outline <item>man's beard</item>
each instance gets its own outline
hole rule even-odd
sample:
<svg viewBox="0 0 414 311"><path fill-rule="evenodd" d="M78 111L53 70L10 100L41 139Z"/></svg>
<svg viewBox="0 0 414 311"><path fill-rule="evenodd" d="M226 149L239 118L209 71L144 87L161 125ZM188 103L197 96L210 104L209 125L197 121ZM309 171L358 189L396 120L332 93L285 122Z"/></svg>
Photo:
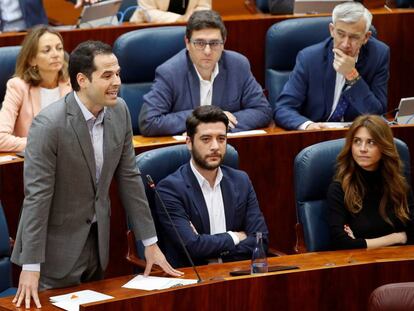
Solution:
<svg viewBox="0 0 414 311"><path fill-rule="evenodd" d="M224 157L225 156L219 153L215 153L214 156L220 157L220 161L216 163L210 164L198 153L198 151L193 148L191 152L193 160L199 167L208 170L213 170L217 168L222 164Z"/></svg>

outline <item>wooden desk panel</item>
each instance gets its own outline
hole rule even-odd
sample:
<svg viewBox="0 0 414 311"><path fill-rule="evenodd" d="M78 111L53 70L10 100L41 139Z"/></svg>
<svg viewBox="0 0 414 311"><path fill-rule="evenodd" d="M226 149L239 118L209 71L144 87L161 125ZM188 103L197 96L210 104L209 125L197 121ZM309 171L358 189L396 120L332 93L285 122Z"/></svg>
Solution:
<svg viewBox="0 0 414 311"><path fill-rule="evenodd" d="M389 83L389 110L396 108L401 97L413 96L414 84L414 79L409 78L414 70L414 63L411 58L414 53L414 40L412 40L412 26L414 22L414 9L395 9L391 11L384 9L372 9L374 17L373 23L378 32L378 38L388 44L391 49L391 58L390 69L391 79ZM265 62L264 58L265 50L265 36L269 27L275 23L290 18L304 17L299 15L284 15L247 14L243 15L225 16L223 18L228 31L228 36L225 48L237 51L243 54L250 60L252 71L257 80L264 86L264 80ZM81 42L89 39L98 40L111 44L122 34L129 31L150 27L173 25L185 25L183 24L144 24L127 24L116 27L105 27L93 29L72 30L61 32L65 42L65 48L69 53ZM7 33L0 35L0 46L17 45L21 44L25 33Z"/></svg>
<svg viewBox="0 0 414 311"><path fill-rule="evenodd" d="M248 137L229 138L229 143L238 149L240 168L247 172L253 184L270 232L270 245L287 253L292 253L295 242L294 226L296 222L296 214L293 185L293 161L296 155L305 147L318 142L344 137L346 130L300 131L285 131L279 128L268 128L268 134ZM10 236L15 237L19 213L23 199L23 167L21 159L16 162L0 165L0 195L9 224ZM110 190L110 196L112 204L111 225L110 261L106 275L110 277L132 273L132 268L126 264L118 264L124 261L126 250L126 233L125 216L117 192L117 184L113 183ZM180 143L170 137L149 137L135 136L134 141L135 149L137 154L155 148ZM394 135L407 143L412 154L414 154L414 126L395 126L393 130ZM414 177L414 156L411 156L411 176Z"/></svg>
<svg viewBox="0 0 414 311"><path fill-rule="evenodd" d="M275 258L269 258L269 265L297 265L301 269L277 272L257 276L229 277L229 271L249 268L248 261L198 267L203 283L179 288L150 292L120 288L133 276L126 276L82 285L75 288L62 289L47 291L40 294L43 311L58 310L47 301L50 296L68 293L83 289L91 289L116 297L112 300L84 305L81 310L232 310L347 310L366 310L369 294L377 287L387 283L413 281L414 257L414 246L384 248L372 250L355 250L313 253L286 256ZM12 304L10 298L1 298L0 303L0 310L24 310L24 308L16 309ZM185 278L196 278L191 268L182 269L185 273Z"/></svg>

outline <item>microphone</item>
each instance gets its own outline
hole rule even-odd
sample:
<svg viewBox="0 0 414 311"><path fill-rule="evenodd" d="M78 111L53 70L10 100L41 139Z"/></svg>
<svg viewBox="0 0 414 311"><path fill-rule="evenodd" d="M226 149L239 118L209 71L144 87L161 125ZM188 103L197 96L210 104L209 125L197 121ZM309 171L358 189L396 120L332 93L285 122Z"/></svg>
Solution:
<svg viewBox="0 0 414 311"><path fill-rule="evenodd" d="M198 279L197 283L203 282L202 281L202 280L186 247L183 240L170 216L170 215L160 195L155 186L155 183L152 178L148 173L146 177L148 184L148 185L154 192L156 196L160 202L163 209L167 216L169 221L173 228L177 237L178 237L180 244L185 252L186 256L190 263Z"/></svg>

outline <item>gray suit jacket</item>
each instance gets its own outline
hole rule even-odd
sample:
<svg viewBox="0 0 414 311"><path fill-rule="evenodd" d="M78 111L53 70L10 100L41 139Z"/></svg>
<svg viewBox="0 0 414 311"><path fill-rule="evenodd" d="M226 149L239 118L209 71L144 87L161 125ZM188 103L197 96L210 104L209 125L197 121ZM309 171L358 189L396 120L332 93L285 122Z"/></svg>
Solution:
<svg viewBox="0 0 414 311"><path fill-rule="evenodd" d="M59 278L66 276L80 257L90 229L90 224L95 214L97 218L100 262L103 269L107 266L109 253L110 213L109 187L113 176L117 179L121 200L128 216L130 217L133 230L139 240L157 236L146 198L140 174L135 164L130 115L123 100L119 98L117 105L106 110L104 121L104 141L103 145L104 161L99 183L96 182L94 152L85 119L71 92L64 98L42 110L34 120L29 132L24 167L25 198L12 257L12 261L17 264L42 263L41 272L45 276Z"/></svg>

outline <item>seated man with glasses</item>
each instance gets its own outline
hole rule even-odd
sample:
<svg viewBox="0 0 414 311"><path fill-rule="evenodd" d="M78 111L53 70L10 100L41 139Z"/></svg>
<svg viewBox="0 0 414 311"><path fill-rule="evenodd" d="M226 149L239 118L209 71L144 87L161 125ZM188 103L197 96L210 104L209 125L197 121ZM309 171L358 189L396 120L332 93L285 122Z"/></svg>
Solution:
<svg viewBox="0 0 414 311"><path fill-rule="evenodd" d="M361 114L381 114L386 111L387 101L387 88L389 73L389 64L390 52L388 46L372 37L370 29L372 14L361 4L357 2L346 2L336 6L332 13L332 22L329 27L331 37L317 44L306 48L299 52L296 60L296 64L275 104L274 119L277 125L287 129L313 130L323 128L327 126L324 122L331 122L352 121Z"/></svg>
<svg viewBox="0 0 414 311"><path fill-rule="evenodd" d="M196 11L191 16L187 24L185 41L186 48L157 68L154 83L150 92L144 96L144 103L140 111L139 122L141 133L146 136L156 136L182 134L185 130L185 121L195 107L206 105L214 105L220 107L225 113L229 120L230 131L238 131L254 129L267 126L271 120L271 108L263 93L262 88L252 75L248 60L242 55L232 51L223 50L226 37L226 30L220 15L213 11Z"/></svg>

